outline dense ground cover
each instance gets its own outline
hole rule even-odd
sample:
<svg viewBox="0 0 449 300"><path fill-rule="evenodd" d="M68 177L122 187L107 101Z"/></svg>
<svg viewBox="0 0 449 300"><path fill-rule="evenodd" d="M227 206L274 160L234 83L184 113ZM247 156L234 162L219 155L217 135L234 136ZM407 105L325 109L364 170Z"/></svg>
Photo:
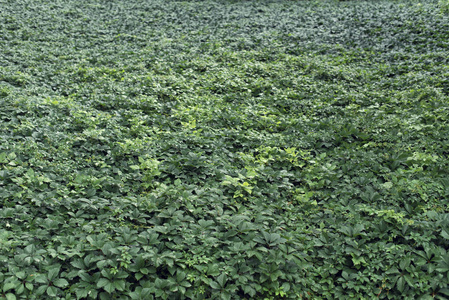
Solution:
<svg viewBox="0 0 449 300"><path fill-rule="evenodd" d="M373 299L441 299L449 297L449 122L449 16L444 1L319 2L201 1L0 0L0 296L9 299L228 299Z"/></svg>

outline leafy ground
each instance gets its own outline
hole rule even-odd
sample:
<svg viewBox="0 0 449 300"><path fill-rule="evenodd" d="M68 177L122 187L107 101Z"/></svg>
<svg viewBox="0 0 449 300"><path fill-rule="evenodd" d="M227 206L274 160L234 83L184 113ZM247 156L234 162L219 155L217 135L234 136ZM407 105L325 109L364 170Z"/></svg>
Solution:
<svg viewBox="0 0 449 300"><path fill-rule="evenodd" d="M0 0L0 296L9 299L348 299L447 299L449 292L449 3L433 1L304 2L290 1L204 1Z"/></svg>

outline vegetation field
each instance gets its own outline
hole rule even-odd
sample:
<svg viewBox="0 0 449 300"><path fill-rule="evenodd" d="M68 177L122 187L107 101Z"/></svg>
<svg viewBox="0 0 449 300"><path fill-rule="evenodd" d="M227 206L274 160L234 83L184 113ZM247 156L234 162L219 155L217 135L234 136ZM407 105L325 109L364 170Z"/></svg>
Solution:
<svg viewBox="0 0 449 300"><path fill-rule="evenodd" d="M10 299L449 299L449 1L286 1L56 0L0 0L0 298Z"/></svg>

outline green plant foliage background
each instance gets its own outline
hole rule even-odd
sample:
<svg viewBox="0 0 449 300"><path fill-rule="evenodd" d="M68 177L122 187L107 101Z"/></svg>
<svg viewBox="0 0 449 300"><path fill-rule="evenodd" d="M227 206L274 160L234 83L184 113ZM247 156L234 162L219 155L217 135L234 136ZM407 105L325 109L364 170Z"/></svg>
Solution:
<svg viewBox="0 0 449 300"><path fill-rule="evenodd" d="M9 299L446 299L449 295L449 17L445 1L346 1L274 1L0 0L0 298Z"/></svg>

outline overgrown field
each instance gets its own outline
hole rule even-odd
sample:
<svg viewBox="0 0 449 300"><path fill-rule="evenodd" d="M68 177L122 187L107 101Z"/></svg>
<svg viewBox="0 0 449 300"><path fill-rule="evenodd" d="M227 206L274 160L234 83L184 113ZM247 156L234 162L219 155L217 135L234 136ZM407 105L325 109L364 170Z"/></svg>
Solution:
<svg viewBox="0 0 449 300"><path fill-rule="evenodd" d="M53 0L0 0L0 298L20 299L448 299L449 288L449 1L281 1Z"/></svg>

